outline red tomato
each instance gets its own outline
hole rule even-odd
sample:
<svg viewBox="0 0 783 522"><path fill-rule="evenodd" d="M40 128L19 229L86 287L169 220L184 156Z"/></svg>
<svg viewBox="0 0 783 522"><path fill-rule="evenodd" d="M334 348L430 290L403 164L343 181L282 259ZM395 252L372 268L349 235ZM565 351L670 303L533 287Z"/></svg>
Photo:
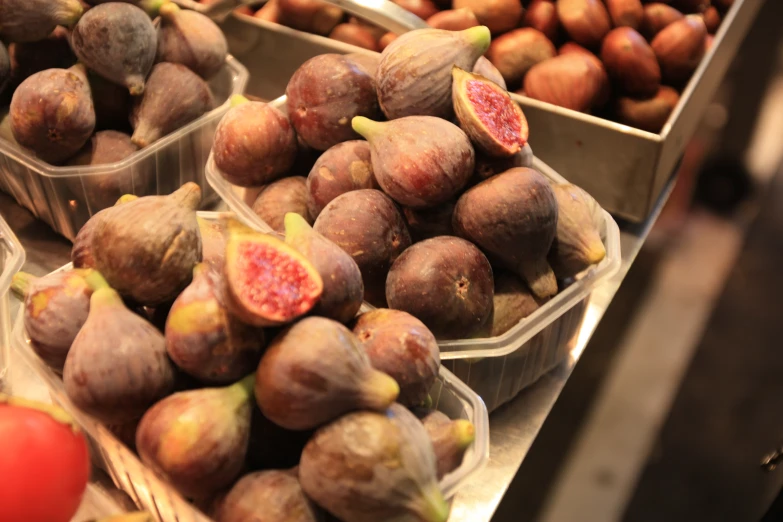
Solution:
<svg viewBox="0 0 783 522"><path fill-rule="evenodd" d="M87 444L81 430L69 423L66 413L48 405L26 407L35 403L10 398L0 394L0 522L68 522L76 512L89 479L91 469ZM54 417L47 410L57 411Z"/></svg>

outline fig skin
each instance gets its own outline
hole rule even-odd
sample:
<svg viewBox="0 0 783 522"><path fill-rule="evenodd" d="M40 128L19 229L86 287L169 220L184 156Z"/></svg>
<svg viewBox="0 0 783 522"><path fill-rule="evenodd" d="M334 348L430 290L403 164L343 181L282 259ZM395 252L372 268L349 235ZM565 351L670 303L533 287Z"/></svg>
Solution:
<svg viewBox="0 0 783 522"><path fill-rule="evenodd" d="M417 16L418 17L425 20L439 12L438 7L430 0L391 0L396 4Z"/></svg>
<svg viewBox="0 0 783 522"><path fill-rule="evenodd" d="M91 243L95 266L104 276L110 285L122 294L143 305L152 306L171 301L190 283L193 267L201 260L201 242L195 211L201 202L201 189L193 182L184 185L169 196L148 196L110 208L92 218L97 220L92 236Z"/></svg>
<svg viewBox="0 0 783 522"><path fill-rule="evenodd" d="M278 0L279 22L284 25L300 30L325 36L343 19L343 11L335 6L319 0Z"/></svg>
<svg viewBox="0 0 783 522"><path fill-rule="evenodd" d="M69 351L64 365L63 380L66 393L74 405L104 422L112 424L120 424L137 419L156 401L168 395L173 390L175 373L166 353L164 337L152 324L126 308L118 293L110 288L102 288L93 293L90 300L90 310L86 321L76 337Z"/></svg>
<svg viewBox="0 0 783 522"><path fill-rule="evenodd" d="M121 161L137 151L138 147L132 143L130 136L121 132L110 130L96 132L91 139L76 156L72 157L66 164L70 166L80 166L99 165L113 163ZM115 197L103 207L109 206L116 201L117 197ZM83 179L90 179L95 176L87 176ZM123 192L130 192L133 190L127 190Z"/></svg>
<svg viewBox="0 0 783 522"><path fill-rule="evenodd" d="M657 33L670 24L685 17L682 13L673 7L664 3L659 2L655 2L644 5L644 16L641 28L641 32L648 40L652 40Z"/></svg>
<svg viewBox="0 0 783 522"><path fill-rule="evenodd" d="M316 219L327 204L341 194L354 190L379 188L374 176L371 159L370 146L365 140L350 140L336 145L324 152L315 163L307 178L308 200L309 214Z"/></svg>
<svg viewBox="0 0 783 522"><path fill-rule="evenodd" d="M443 498L436 481L436 463L432 444L422 424L403 406L394 403L385 413L361 412L349 414L318 430L303 451L299 469L300 483L307 496L344 522L365 522L369 520L388 520L432 522L445 522L449 515L449 506Z"/></svg>
<svg viewBox="0 0 783 522"><path fill-rule="evenodd" d="M624 27L629 27L635 30L640 28L644 15L644 9L641 0L605 0L606 6L613 24L615 28Z"/></svg>
<svg viewBox="0 0 783 522"><path fill-rule="evenodd" d="M433 28L438 29L454 31L458 31L481 25L476 17L469 8L463 8L459 9L451 9L437 12L426 18L426 23Z"/></svg>
<svg viewBox="0 0 783 522"><path fill-rule="evenodd" d="M252 389L254 377L252 374L233 385L221 388L206 388L176 393L158 402L144 414L136 432L136 445L142 462L164 477L182 494L193 499L206 499L218 491L231 485L241 473L248 447L253 397Z"/></svg>
<svg viewBox="0 0 783 522"><path fill-rule="evenodd" d="M308 221L298 214L290 213L285 216L285 235L286 243L293 247L308 259L321 276L324 286L321 298L312 311L315 314L346 323L355 317L361 306L364 293L361 271L352 257L338 246L313 230Z"/></svg>
<svg viewBox="0 0 783 522"><path fill-rule="evenodd" d="M287 213L292 212L302 216L308 223L312 224L307 204L308 200L307 179L301 176L294 176L280 179L264 187L253 204L252 208L253 212L275 231L281 233L285 230L284 220Z"/></svg>
<svg viewBox="0 0 783 522"><path fill-rule="evenodd" d="M604 39L601 52L601 58L608 74L626 93L643 97L652 95L657 92L661 81L661 71L655 54L650 46L640 33L629 27L618 27L610 32Z"/></svg>
<svg viewBox="0 0 783 522"><path fill-rule="evenodd" d="M361 52L351 53L343 55L372 78L373 82L374 82L375 77L380 60L380 55Z"/></svg>
<svg viewBox="0 0 783 522"><path fill-rule="evenodd" d="M78 0L0 0L0 37L7 42L33 42L46 39L49 34L59 25L69 27L73 26L81 17L84 9Z"/></svg>
<svg viewBox="0 0 783 522"><path fill-rule="evenodd" d="M254 370L260 360L264 344L264 334L262 330L244 324L229 314L225 302L223 274L205 264L199 264L194 269L193 281L175 300L168 314L165 327L165 334L167 351L171 359L179 368L202 382L213 384L227 384L236 381Z"/></svg>
<svg viewBox="0 0 783 522"><path fill-rule="evenodd" d="M537 297L544 298L557 294L557 284L554 273L545 258L554 239L557 227L558 209L554 193L547 179L535 170L526 168L515 168L493 177L471 188L460 197L455 208L453 226L458 235L472 241L486 252L501 261L509 269L520 275L528 284Z"/></svg>
<svg viewBox="0 0 783 522"><path fill-rule="evenodd" d="M515 28L520 20L523 12L522 3L518 0L453 0L453 9L467 8L471 10L481 25L487 26L493 34L500 34Z"/></svg>
<svg viewBox="0 0 783 522"><path fill-rule="evenodd" d="M399 384L400 392L397 402L408 407L418 406L425 402L438 374L440 363L440 351L434 335L423 323L411 315L403 311L386 309L376 309L360 315L352 329L367 354L373 367L391 376Z"/></svg>
<svg viewBox="0 0 783 522"><path fill-rule="evenodd" d="M403 207L403 212L405 220L414 242L417 242L439 236L449 236L454 235L452 227L452 217L456 201L453 200L434 207L423 209L416 209L408 207Z"/></svg>
<svg viewBox="0 0 783 522"><path fill-rule="evenodd" d="M555 41L558 37L560 28L560 24L555 4L549 0L533 0L529 7L525 10L522 21L523 27L529 27L537 30L544 34L550 41Z"/></svg>
<svg viewBox="0 0 783 522"><path fill-rule="evenodd" d="M601 0L558 0L556 4L558 16L561 24L572 39L577 43L588 48L597 48L612 26L609 14Z"/></svg>
<svg viewBox="0 0 783 522"><path fill-rule="evenodd" d="M698 66L706 51L707 28L701 16L697 15L688 15L682 19L669 24L656 35L651 44L660 65L663 78L669 82L682 83L688 80L693 72Z"/></svg>
<svg viewBox="0 0 783 522"><path fill-rule="evenodd" d="M78 152L91 136L95 126L95 114L89 87L83 66L77 65L70 69L50 69L35 74L26 79L14 92L10 107L11 129L18 144L30 150L43 161L53 164L59 164Z"/></svg>
<svg viewBox="0 0 783 522"><path fill-rule="evenodd" d="M332 39L374 51L378 51L377 42L370 31L363 27L358 25L347 23L340 23L329 33L328 37Z"/></svg>
<svg viewBox="0 0 783 522"><path fill-rule="evenodd" d="M488 48L490 41L490 31L482 25L461 31L447 31L436 29L425 29L413 30L398 37L384 49L376 76L378 99L381 108L389 120L413 115L434 116L448 119L453 113L451 93L451 67L456 65L465 70L472 70L478 60Z"/></svg>
<svg viewBox="0 0 783 522"><path fill-rule="evenodd" d="M213 147L214 160L222 176L232 184L245 187L260 186L272 182L291 169L297 154L297 142L292 126L288 119L281 111L262 102L248 101L241 99L232 99L232 103L237 103L222 118L216 130Z"/></svg>
<svg viewBox="0 0 783 522"><path fill-rule="evenodd" d="M273 340L260 362L256 373L255 388L256 400L264 416L281 427L292 430L305 430L317 427L353 410L364 409L383 411L396 400L400 390L396 382L389 376L371 367L369 360L353 333L340 323L321 317L308 317L287 328Z"/></svg>
<svg viewBox="0 0 783 522"><path fill-rule="evenodd" d="M507 86L505 80L500 72L486 57L482 56L476 63L472 72L482 76L488 80L494 82L504 90L507 90Z"/></svg>
<svg viewBox="0 0 783 522"><path fill-rule="evenodd" d="M493 279L492 270L488 260L478 248L465 239L449 236L440 236L417 243L406 250L393 264L387 277L386 296L389 308L405 311L422 321L438 339L456 339L470 337L486 323L492 311Z"/></svg>
<svg viewBox="0 0 783 522"><path fill-rule="evenodd" d="M374 81L365 70L350 59L336 54L324 54L312 58L303 64L293 75L286 88L288 114L299 138L312 148L323 151L341 142L354 139L358 137L351 127L351 119L356 116L364 116L377 119L380 115Z"/></svg>
<svg viewBox="0 0 783 522"><path fill-rule="evenodd" d="M424 208L434 206L449 200L465 187L473 172L475 161L475 155L469 139L465 132L450 122L430 116L409 116L386 122L377 122L361 117L353 118L352 127L369 141L374 177L387 195L400 204L416 208Z"/></svg>
<svg viewBox="0 0 783 522"><path fill-rule="evenodd" d="M159 63L154 66L147 80L144 94L139 98L135 99L131 114L131 123L134 129L132 140L138 147L143 148L193 121L214 108L215 102L208 84L199 76L183 65L170 63Z"/></svg>
<svg viewBox="0 0 783 522"><path fill-rule="evenodd" d="M71 37L71 45L77 57L91 70L108 80L127 87L131 95L137 96L143 94L145 87L145 79L153 67L157 48L157 38L156 31L148 15L138 7L126 3L112 2L93 7L85 13L74 28ZM107 34L113 35L109 40L100 36Z"/></svg>
<svg viewBox="0 0 783 522"><path fill-rule="evenodd" d="M557 231L548 256L549 263L558 279L567 279L575 276L586 269L604 259L606 252L598 228L593 219L593 209L596 203L589 194L580 188L570 184L559 184L551 186L558 203L558 212Z"/></svg>
<svg viewBox="0 0 783 522"><path fill-rule="evenodd" d="M303 493L298 477L298 470L296 468L287 470L271 470L252 473L241 478L228 493L214 517L216 522L324 522L323 512Z"/></svg>
<svg viewBox="0 0 783 522"><path fill-rule="evenodd" d="M460 466L465 453L475 439L475 428L470 421L463 419L452 420L440 411L434 410L426 410L422 411L418 410L414 412L420 419L433 445L437 464L437 477L440 479Z"/></svg>
<svg viewBox="0 0 783 522"><path fill-rule="evenodd" d="M336 244L354 258L361 272L365 289L364 299L375 306L385 306L385 283L387 274L392 264L403 251L411 245L411 238L401 214L390 198L380 191L371 189L364 189L345 193L332 200L319 215L314 224L314 230Z"/></svg>
<svg viewBox="0 0 783 522"><path fill-rule="evenodd" d="M533 66L556 56L556 49L550 40L541 32L532 28L523 28L511 31L493 40L487 53L487 58L497 67L507 84L512 88L519 86L527 73Z"/></svg>
<svg viewBox="0 0 783 522"><path fill-rule="evenodd" d="M96 130L112 130L132 133L129 116L131 111L131 98L127 89L96 74L88 71L88 78L91 91L96 118Z"/></svg>
<svg viewBox="0 0 783 522"><path fill-rule="evenodd" d="M599 61L580 53L567 53L555 57L551 59L533 66L525 77L524 86L524 94L528 97L570 109L582 112L589 112L591 108L598 106L606 94L606 73Z"/></svg>
<svg viewBox="0 0 783 522"><path fill-rule="evenodd" d="M157 36L157 48L156 61L182 64L203 78L208 79L217 74L224 65L228 52L228 45L221 29L208 17L195 11L181 9L175 4L170 2L163 5L160 9L160 25Z"/></svg>
<svg viewBox="0 0 783 522"><path fill-rule="evenodd" d="M492 320L488 322L487 337L494 337L502 335L514 327L523 319L529 316L548 300L540 299L533 295L525 283L516 275L505 270L495 271L493 306Z"/></svg>
<svg viewBox="0 0 783 522"><path fill-rule="evenodd" d="M108 209L104 209L97 212L82 226L73 242L73 247L71 253L71 258L74 268L95 268L95 261L93 255L93 248L92 243L93 235L101 216L105 214ZM135 195L127 194L120 197L115 203L115 206L139 199Z"/></svg>

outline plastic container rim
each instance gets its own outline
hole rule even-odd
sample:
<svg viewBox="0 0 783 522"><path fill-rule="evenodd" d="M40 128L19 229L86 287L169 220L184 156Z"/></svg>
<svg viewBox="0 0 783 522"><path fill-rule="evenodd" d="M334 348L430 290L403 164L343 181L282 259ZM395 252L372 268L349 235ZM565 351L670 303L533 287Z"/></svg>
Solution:
<svg viewBox="0 0 783 522"><path fill-rule="evenodd" d="M24 250L21 244L9 226L1 216L0 218L0 242L5 253L4 257L0 259L3 263L0 275L0 299L4 297L10 287L12 278L22 267L24 263L26 255Z"/></svg>

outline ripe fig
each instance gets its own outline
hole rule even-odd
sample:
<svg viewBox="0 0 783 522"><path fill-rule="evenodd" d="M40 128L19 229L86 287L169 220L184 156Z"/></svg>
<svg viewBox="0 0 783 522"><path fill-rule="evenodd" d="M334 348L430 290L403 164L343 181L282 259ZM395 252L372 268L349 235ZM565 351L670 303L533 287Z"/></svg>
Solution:
<svg viewBox="0 0 783 522"><path fill-rule="evenodd" d="M160 25L157 37L157 61L182 64L206 80L213 77L224 65L228 52L227 42L220 28L207 16L192 10L182 10L172 2L167 2L160 9Z"/></svg>
<svg viewBox="0 0 783 522"><path fill-rule="evenodd" d="M540 299L533 295L525 283L516 275L504 270L495 272L494 286L493 309L492 319L488 325L487 337L494 337L502 335L538 309L546 300Z"/></svg>
<svg viewBox="0 0 783 522"><path fill-rule="evenodd" d="M136 432L136 446L142 461L165 478L185 496L195 499L204 499L231 485L241 473L249 441L254 375L251 374L235 384L221 388L206 388L176 393L158 402L144 414Z"/></svg>
<svg viewBox="0 0 783 522"><path fill-rule="evenodd" d="M98 222L105 213L107 209L103 209L95 213L82 227L74 240L71 254L71 258L74 268L95 268L95 263L92 242L94 232ZM138 199L136 195L126 194L119 198L114 204L117 205Z"/></svg>
<svg viewBox="0 0 783 522"><path fill-rule="evenodd" d="M556 52L554 45L545 35L536 29L528 28L514 30L495 39L491 44L487 53L487 58L495 65L508 85L514 88L520 84L530 68L555 56Z"/></svg>
<svg viewBox="0 0 783 522"><path fill-rule="evenodd" d="M126 158L138 150L137 146L132 143L130 136L124 133L110 130L96 132L79 153L66 163L70 166L77 166L100 165L118 162ZM109 206L118 199L114 194L109 194L111 200L105 201L105 205L99 205L104 208ZM92 179L96 176L85 176L84 180ZM132 192L132 187L128 187L124 192ZM80 178L71 178L80 183ZM109 181L108 177L104 180ZM103 197L99 199L107 199ZM96 177L103 178L103 176Z"/></svg>
<svg viewBox="0 0 783 522"><path fill-rule="evenodd" d="M438 206L422 209L416 209L408 207L403 208L404 217L414 242L418 242L427 239L439 236L449 236L454 235L452 227L452 219L455 201L449 201Z"/></svg>
<svg viewBox="0 0 783 522"><path fill-rule="evenodd" d="M521 109L510 97L507 92L494 83L483 78L455 67L453 71L453 96L455 112L460 126L479 150L492 157L510 157L520 152L527 142L529 131L527 121Z"/></svg>
<svg viewBox="0 0 783 522"><path fill-rule="evenodd" d="M652 40L657 33L670 24L685 17L681 12L667 4L659 2L655 2L644 5L644 16L641 28L641 32L648 40Z"/></svg>
<svg viewBox="0 0 783 522"><path fill-rule="evenodd" d="M281 24L300 30L326 36L342 19L343 11L339 8L326 2L318 0L278 0L279 20Z"/></svg>
<svg viewBox="0 0 783 522"><path fill-rule="evenodd" d="M710 6L701 15L703 18L709 34L715 34L720 26L721 20L721 16L719 12L716 7Z"/></svg>
<svg viewBox="0 0 783 522"><path fill-rule="evenodd" d="M366 73L374 80L380 60L380 55L376 53L370 53L359 52L355 53L351 53L343 55Z"/></svg>
<svg viewBox="0 0 783 522"><path fill-rule="evenodd" d="M489 261L479 249L469 242L457 237L443 236L423 241L415 244L402 253L389 270L386 286L386 296L389 307L407 312L422 321L438 339L456 339L469 337L484 325L492 312L493 276Z"/></svg>
<svg viewBox="0 0 783 522"><path fill-rule="evenodd" d="M499 34L510 30L516 27L523 13L522 3L518 0L453 0L453 9L467 8L471 10L481 25L487 26L493 34Z"/></svg>
<svg viewBox="0 0 783 522"><path fill-rule="evenodd" d="M630 27L618 27L610 32L604 39L601 52L601 58L608 74L624 91L633 95L646 96L654 94L659 89L661 78L661 71L655 54L649 44L640 34Z"/></svg>
<svg viewBox="0 0 783 522"><path fill-rule="evenodd" d="M606 251L596 224L593 219L592 209L597 205L590 195L578 187L568 184L554 184L552 188L558 203L557 231L548 256L549 263L558 279L567 279L572 277L604 259Z"/></svg>
<svg viewBox="0 0 783 522"><path fill-rule="evenodd" d="M66 393L73 404L104 422L114 424L121 424L138 418L156 401L169 394L173 390L175 373L166 353L164 337L156 328L143 318L127 309L118 293L110 288L101 288L91 295L88 318L75 338L64 364L63 380Z"/></svg>
<svg viewBox="0 0 783 522"><path fill-rule="evenodd" d="M344 326L336 321L319 317L308 317L294 324L275 338L262 358L256 373L255 396L260 409L266 417L283 428L294 430L312 429L353 410L364 409L383 411L396 400L400 390L396 382L389 376L373 368L355 336Z"/></svg>
<svg viewBox="0 0 783 522"><path fill-rule="evenodd" d="M422 19L427 19L439 12L438 7L430 0L391 0L396 4L400 6Z"/></svg>
<svg viewBox="0 0 783 522"><path fill-rule="evenodd" d="M697 15L688 15L682 19L674 22L665 27L656 35L651 44L653 50L659 62L664 79L670 82L681 83L687 80L699 64L706 51L707 28L701 16Z"/></svg>
<svg viewBox="0 0 783 522"><path fill-rule="evenodd" d="M363 189L348 192L337 197L325 207L316 220L314 230L336 244L353 257L361 271L365 290L364 299L376 306L383 306L385 302L385 282L388 271L394 261L411 243L411 238L401 214L390 198L379 190Z"/></svg>
<svg viewBox="0 0 783 522"><path fill-rule="evenodd" d="M465 186L473 171L475 155L468 136L458 127L447 121L430 116L409 116L386 122L376 122L363 117L354 118L352 124L354 129L369 141L374 175L378 183L389 196L400 204L413 207L426 207L438 205L453 197Z"/></svg>
<svg viewBox="0 0 783 522"><path fill-rule="evenodd" d="M7 42L33 42L45 39L58 25L62 26L71 27L80 19L84 10L79 0L0 0L0 37Z"/></svg>
<svg viewBox="0 0 783 522"><path fill-rule="evenodd" d="M146 78L152 68L155 58L157 46L156 31L148 15L141 9L131 4L116 2L111 2L93 7L85 13L74 28L71 37L71 45L78 58L90 69L106 79L127 87L132 95L137 96L144 92Z"/></svg>
<svg viewBox="0 0 783 522"><path fill-rule="evenodd" d="M183 65L170 63L159 63L154 66L147 80L146 87L143 95L135 100L131 114L131 123L134 129L132 141L141 148L145 147L196 119L214 108L215 102L208 84L199 76ZM176 96L172 92L172 85L177 85Z"/></svg>
<svg viewBox="0 0 783 522"><path fill-rule="evenodd" d="M455 208L453 226L458 235L472 241L488 253L502 261L508 268L521 276L528 284L537 297L545 298L557 294L557 283L553 272L546 259L557 229L558 208L554 193L546 178L533 169L515 168L491 178L473 187L460 197Z"/></svg>
<svg viewBox="0 0 783 522"><path fill-rule="evenodd" d="M403 34L391 43L383 52L376 77L378 98L381 108L389 120L413 115L423 115L449 118L453 113L451 94L451 67L456 65L466 70L471 70L490 45L490 32L485 26L479 26L460 31L447 31L436 29L419 29Z"/></svg>
<svg viewBox="0 0 783 522"><path fill-rule="evenodd" d="M293 247L308 259L319 273L324 284L322 295L320 300L313 309L312 313L346 323L353 319L361 306L364 293L364 287L360 270L354 259L337 245L312 229L308 221L298 214L288 213L285 217L285 235L286 243Z"/></svg>
<svg viewBox="0 0 783 522"><path fill-rule="evenodd" d="M76 64L77 59L70 47L68 30L59 26L44 39L31 42L13 42L8 47L8 52L10 57L12 82L20 82L34 74L49 69L67 69Z"/></svg>
<svg viewBox="0 0 783 522"><path fill-rule="evenodd" d="M314 165L307 178L307 186L309 195L308 204L310 215L316 218L327 204L339 195L354 190L379 188L373 173L369 144L365 141L352 140L337 144L329 149L320 156Z"/></svg>
<svg viewBox="0 0 783 522"><path fill-rule="evenodd" d="M96 118L96 130L112 130L132 133L129 117L131 110L131 96L125 87L112 82L88 70L88 77Z"/></svg>
<svg viewBox="0 0 783 522"><path fill-rule="evenodd" d="M294 176L280 179L264 187L253 204L252 208L253 212L275 231L281 233L285 230L284 220L287 213L291 212L302 216L308 223L312 224L307 205L308 201L307 179L301 176Z"/></svg>
<svg viewBox="0 0 783 522"><path fill-rule="evenodd" d="M409 407L419 406L426 400L438 374L440 363L440 351L434 335L420 320L403 311L386 309L377 309L360 315L352 329L369 358L371 366L391 376L399 385L400 393L397 402Z"/></svg>
<svg viewBox="0 0 783 522"><path fill-rule="evenodd" d="M322 522L323 516L320 510L304 493L299 482L297 468L288 470L271 470L252 473L244 476L230 490L213 518L218 522Z"/></svg>
<svg viewBox="0 0 783 522"><path fill-rule="evenodd" d="M51 69L34 74L25 80L15 91L10 106L11 127L15 140L22 146L29 149L44 161L54 164L60 163L77 153L90 137L95 127L95 113L85 72L83 66L77 65L70 69Z"/></svg>
<svg viewBox="0 0 783 522"><path fill-rule="evenodd" d="M225 384L234 382L255 369L260 359L264 343L264 335L262 330L243 324L230 314L226 308L222 273L203 263L194 268L193 281L175 300L168 314L165 326L165 333L167 352L174 363L185 372L203 382L217 384Z"/></svg>
<svg viewBox="0 0 783 522"><path fill-rule="evenodd" d="M481 25L476 17L469 8L462 8L460 9L453 9L437 12L426 19L426 23L433 28L438 29L454 31L459 31L474 27Z"/></svg>
<svg viewBox="0 0 783 522"><path fill-rule="evenodd" d="M300 483L307 496L345 522L365 522L369 520L405 520L427 522L445 522L449 516L449 508L436 483L436 462L432 444L425 429L415 416L402 406L394 404L385 413L359 412L347 415L318 430L303 452L299 468Z"/></svg>
<svg viewBox="0 0 783 522"><path fill-rule="evenodd" d="M597 48L603 39L612 27L609 14L601 0L556 0L557 11L560 22L570 37L577 43L589 48Z"/></svg>
<svg viewBox="0 0 783 522"><path fill-rule="evenodd" d="M476 165L473 177L470 184L471 186L491 177L516 167L527 167L532 168L533 162L533 152L528 142L517 154L507 158L495 158L479 153L476 156ZM454 235L450 233L444 235Z"/></svg>
<svg viewBox="0 0 783 522"><path fill-rule="evenodd" d="M75 338L87 319L89 308L90 297L94 291L107 285L102 276L96 271L89 269L77 269L67 271L55 272L40 278L21 272L13 276L11 287L13 291L24 298L24 327L31 341L32 348L47 365L58 372L62 371L67 354Z"/></svg>
<svg viewBox="0 0 783 522"><path fill-rule="evenodd" d="M629 27L635 30L639 30L644 17L644 9L641 0L605 0L606 6L613 24L616 28L623 27Z"/></svg>
<svg viewBox="0 0 783 522"><path fill-rule="evenodd" d="M255 231L231 218L225 220L227 238L225 268L230 310L246 323L257 326L277 326L285 324L309 312L321 297L323 282L317 271L302 254L275 237Z"/></svg>
<svg viewBox="0 0 783 522"><path fill-rule="evenodd" d="M486 57L481 56L473 68L473 73L480 75L500 86L503 90L507 90L507 85L501 73Z"/></svg>
<svg viewBox="0 0 783 522"><path fill-rule="evenodd" d="M458 468L461 464L465 453L475 439L475 428L470 421L463 419L452 420L440 411L434 410L415 411L420 417L421 421L433 445L437 464L437 475L439 479Z"/></svg>
<svg viewBox="0 0 783 522"><path fill-rule="evenodd" d="M529 27L537 30L544 34L550 41L555 41L558 36L560 25L555 4L550 0L533 0L529 7L525 10L522 21L523 27Z"/></svg>
<svg viewBox="0 0 783 522"><path fill-rule="evenodd" d="M293 75L286 88L288 115L299 137L309 146L318 150L325 150L340 142L358 138L351 127L351 119L356 116L366 116L374 119L380 115L374 81L364 70L349 58L335 54L325 54L314 57L303 64Z"/></svg>
<svg viewBox="0 0 783 522"><path fill-rule="evenodd" d="M532 67L525 77L524 86L524 94L528 97L567 108L587 113L592 107L599 105L602 98L606 96L606 74L599 61L580 53L567 53L555 57Z"/></svg>
<svg viewBox="0 0 783 522"><path fill-rule="evenodd" d="M370 31L363 27L355 24L345 23L340 23L329 33L328 37L332 39L367 49L371 51L378 51L377 41Z"/></svg>

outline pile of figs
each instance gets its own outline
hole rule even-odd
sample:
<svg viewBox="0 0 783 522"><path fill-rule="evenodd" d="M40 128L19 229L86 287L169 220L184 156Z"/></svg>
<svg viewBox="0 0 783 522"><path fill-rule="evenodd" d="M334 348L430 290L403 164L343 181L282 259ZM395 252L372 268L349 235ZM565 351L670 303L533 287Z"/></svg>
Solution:
<svg viewBox="0 0 783 522"><path fill-rule="evenodd" d="M343 266L328 266L322 253L314 256L323 266L321 271L348 292L376 307L403 311L422 321L438 340L490 337L504 334L589 268L605 257L596 202L582 190L570 184L555 184L533 168L526 117L502 86L472 71L490 44L490 29L481 26L459 31L428 29L412 31L398 38L379 55L321 55L304 62L287 84L286 113L263 102L238 99L217 127L212 153L216 170L234 186L261 188L251 208L274 232L287 235L292 213L318 233L325 251L342 250L358 269L357 280L345 279Z"/></svg>
<svg viewBox="0 0 783 522"><path fill-rule="evenodd" d="M72 250L73 268L37 278L21 272L13 278L12 289L24 297L24 324L33 350L62 378L66 394L74 405L98 419L137 452L144 463L219 522L313 522L325 520L326 512L344 522L377 521L446 522L450 510L437 482L460 465L475 436L471 421L451 418L431 408L430 392L440 371L440 352L434 335L420 320L400 310L378 309L357 316L363 294L362 274L353 258L294 213L284 216L285 236L258 233L226 214L211 222L197 215L202 190L190 182L168 196L124 196L114 205L95 214L79 232Z"/></svg>
<svg viewBox="0 0 783 522"><path fill-rule="evenodd" d="M193 11L185 11L167 0L136 0L121 2L66 0L0 0L0 117L8 122L0 125L0 138L9 141L50 164L60 166L95 165L117 162L178 129L214 108L215 101L207 81L223 67L227 54L227 43L219 27L207 17ZM108 183L105 179L84 179L98 185Z"/></svg>
<svg viewBox="0 0 783 522"><path fill-rule="evenodd" d="M591 113L651 132L659 132L678 102L680 93L711 45L713 37L734 0L392 0L438 29L459 30L481 25L487 26L496 37L486 55L502 76L509 89L526 96L574 110ZM355 17L348 17L338 7L319 0L269 0L255 12L246 7L239 8L244 14L325 36L374 51L381 51L397 37Z"/></svg>

